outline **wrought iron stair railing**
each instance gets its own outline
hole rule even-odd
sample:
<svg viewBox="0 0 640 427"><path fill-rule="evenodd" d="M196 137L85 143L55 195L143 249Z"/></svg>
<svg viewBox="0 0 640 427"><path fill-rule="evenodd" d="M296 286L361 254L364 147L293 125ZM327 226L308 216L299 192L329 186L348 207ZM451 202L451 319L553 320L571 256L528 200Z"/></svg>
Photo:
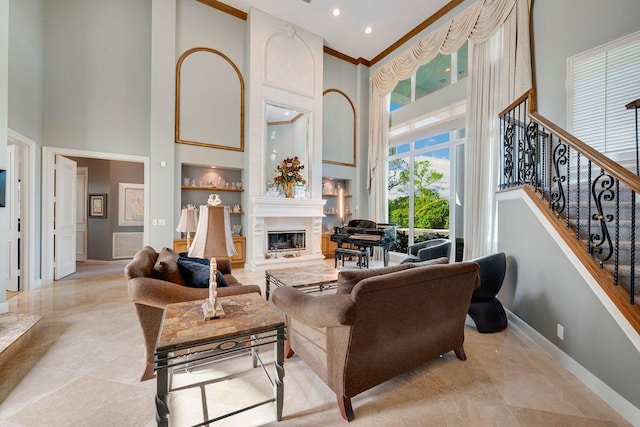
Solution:
<svg viewBox="0 0 640 427"><path fill-rule="evenodd" d="M634 174L573 136L536 112L535 90L531 89L500 113L502 144L501 160L502 166L500 189L529 185L533 187L556 217L563 221L565 228L573 230L575 239L582 242L584 250L598 266L611 272L613 286L621 285L628 293L628 302L634 306L636 293L640 294L635 285L640 276L640 264L635 255L640 246L637 240L639 230L640 210L637 203L640 193L640 178Z"/></svg>

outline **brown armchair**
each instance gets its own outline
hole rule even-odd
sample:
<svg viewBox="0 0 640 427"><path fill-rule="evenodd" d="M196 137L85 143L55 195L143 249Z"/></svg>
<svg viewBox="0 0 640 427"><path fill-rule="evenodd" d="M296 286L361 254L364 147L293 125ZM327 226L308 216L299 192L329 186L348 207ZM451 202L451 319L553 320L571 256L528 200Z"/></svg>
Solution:
<svg viewBox="0 0 640 427"><path fill-rule="evenodd" d="M172 303L204 299L208 297L208 288L195 288L186 286L178 271L177 262L178 255L170 249L163 248L159 254L151 247L147 246L135 254L133 260L126 265L124 274L128 282L128 289L130 300L134 302L145 340L146 364L141 381L151 379L154 375L153 367L155 346L165 306ZM236 280L231 273L231 264L229 258L217 258L217 268L223 275L229 286L218 288L218 296L226 296L254 292L262 293L258 285L243 285Z"/></svg>
<svg viewBox="0 0 640 427"><path fill-rule="evenodd" d="M340 271L338 278L338 290L336 295L312 296L292 287L280 287L273 292L273 303L285 312L290 357L295 353L335 392L341 414L349 422L354 416L350 398L362 392L451 350L462 360L467 359L463 348L465 319L473 291L478 285L478 265L474 263L439 264L448 262L446 257L426 263L439 265L407 264L364 271Z"/></svg>

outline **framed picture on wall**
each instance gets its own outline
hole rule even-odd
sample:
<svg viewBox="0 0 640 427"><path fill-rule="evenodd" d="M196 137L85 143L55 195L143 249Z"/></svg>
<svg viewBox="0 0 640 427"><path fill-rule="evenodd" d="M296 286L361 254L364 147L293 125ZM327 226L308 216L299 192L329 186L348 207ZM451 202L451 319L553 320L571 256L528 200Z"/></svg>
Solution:
<svg viewBox="0 0 640 427"><path fill-rule="evenodd" d="M107 218L107 194L89 194L89 217L103 218Z"/></svg>
<svg viewBox="0 0 640 427"><path fill-rule="evenodd" d="M144 226L144 184L124 183L119 183L119 203L118 210L119 214L118 223L119 226Z"/></svg>

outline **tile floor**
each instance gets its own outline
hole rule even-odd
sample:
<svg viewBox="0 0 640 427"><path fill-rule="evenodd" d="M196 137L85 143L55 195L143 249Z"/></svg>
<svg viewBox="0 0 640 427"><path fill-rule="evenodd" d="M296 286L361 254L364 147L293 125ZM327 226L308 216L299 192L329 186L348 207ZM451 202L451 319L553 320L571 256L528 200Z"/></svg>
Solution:
<svg viewBox="0 0 640 427"><path fill-rule="evenodd" d="M154 426L155 380L138 382L144 363L143 340L133 305L128 300L126 282L121 274L105 273L100 276L60 281L36 291L22 293L8 301L11 312L44 315L33 334L33 341L0 368L0 426ZM451 353L356 396L352 401L356 418L348 425L361 426L609 426L629 425L623 418L516 329L510 328L497 334L478 334L473 327L467 327L465 347L468 360L462 363ZM283 421L276 424L273 404L268 404L215 423L221 426L346 426L337 409L334 394L295 356L285 362L285 392ZM174 376L174 388L184 383L218 379L205 388L209 417L271 397L271 390L260 369L250 369L250 359L242 357ZM191 425L202 421L203 407L199 388L171 393L171 426ZM245 284L264 284L263 274L235 269L233 274ZM272 351L262 351L265 360L272 360Z"/></svg>

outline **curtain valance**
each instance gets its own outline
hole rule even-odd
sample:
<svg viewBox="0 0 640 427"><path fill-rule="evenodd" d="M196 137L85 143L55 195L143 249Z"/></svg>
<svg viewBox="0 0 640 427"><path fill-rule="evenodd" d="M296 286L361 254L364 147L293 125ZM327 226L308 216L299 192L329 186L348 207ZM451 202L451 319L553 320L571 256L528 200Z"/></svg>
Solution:
<svg viewBox="0 0 640 427"><path fill-rule="evenodd" d="M490 253L495 243L495 198L499 133L496 125L498 112L531 86L531 62L529 30L530 0L479 0L423 38L371 73L371 87L368 160L368 187L370 191L370 213L372 218L379 222L387 221L386 180L390 94L398 82L412 76L418 68L432 60L438 53L449 54L457 50L469 39L469 70L467 88L467 135L465 161L465 218L464 222L465 260Z"/></svg>
<svg viewBox="0 0 640 427"><path fill-rule="evenodd" d="M508 17L516 4L517 0L479 0L432 32L421 38L418 42L372 73L371 79L374 92L381 96L388 94L394 89L398 81L407 79L413 75L418 67L431 61L440 52L444 54L450 54L456 51L468 40L477 43L481 43L488 39Z"/></svg>

